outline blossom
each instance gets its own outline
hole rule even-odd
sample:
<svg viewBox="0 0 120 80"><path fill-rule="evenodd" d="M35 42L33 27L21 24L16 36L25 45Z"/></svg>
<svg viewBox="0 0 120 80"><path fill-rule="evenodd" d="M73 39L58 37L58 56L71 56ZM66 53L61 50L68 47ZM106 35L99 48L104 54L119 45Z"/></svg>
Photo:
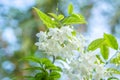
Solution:
<svg viewBox="0 0 120 80"><path fill-rule="evenodd" d="M49 55L60 56L66 58L72 58L70 57L74 56L74 52L72 51L80 49L82 50L83 46L82 41L81 43L82 39L83 38L79 38L75 36L77 35L73 35L72 32L74 31L72 27L68 26L63 26L65 27L57 28L49 28L48 32L39 31L41 32L37 34L37 36L39 39L39 41L34 44L37 45L39 48L39 50L43 50Z"/></svg>
<svg viewBox="0 0 120 80"><path fill-rule="evenodd" d="M84 80L89 79L98 80L106 78L108 75L106 75L107 71L103 64L95 63L96 60L97 62L96 54L94 53L89 52L87 53L81 54L79 58L75 60L71 61L69 65L70 67L68 70L67 68L65 73L69 75L68 76L72 79L70 80Z"/></svg>
<svg viewBox="0 0 120 80"><path fill-rule="evenodd" d="M87 79L96 80L104 79L109 76L105 74L110 74L107 71L107 70L104 65L99 63L100 62L94 63L97 61L98 61L95 53L91 52L83 52L84 48L83 39L84 38L78 37L75 35L73 35L74 29L72 27L68 26L64 26L60 28L48 28L50 29L46 32L41 31L37 34L35 35L40 39L34 44L38 46L39 50L45 51L47 55L54 55L55 57L60 56L63 58L68 59L69 62L66 62L66 63L69 67L70 68L65 68L64 66L63 71L64 72L62 73L67 74L68 78L68 80L89 80ZM74 51L78 51L78 54L76 58L75 55Z"/></svg>

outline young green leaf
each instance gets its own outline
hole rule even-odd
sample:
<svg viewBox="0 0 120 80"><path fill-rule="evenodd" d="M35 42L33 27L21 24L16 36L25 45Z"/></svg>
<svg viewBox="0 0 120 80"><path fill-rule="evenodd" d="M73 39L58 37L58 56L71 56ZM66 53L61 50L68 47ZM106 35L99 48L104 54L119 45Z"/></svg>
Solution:
<svg viewBox="0 0 120 80"><path fill-rule="evenodd" d="M43 72L41 73L37 73L35 76L35 80L48 80L47 77L48 79L48 74Z"/></svg>
<svg viewBox="0 0 120 80"><path fill-rule="evenodd" d="M39 58L36 58L32 56L28 56L30 57L26 57L21 60L23 60L34 61L32 62L40 63L40 62Z"/></svg>
<svg viewBox="0 0 120 80"><path fill-rule="evenodd" d="M51 63L47 63L46 65L45 63L45 69L50 69L55 68L55 65Z"/></svg>
<svg viewBox="0 0 120 80"><path fill-rule="evenodd" d="M73 36L76 36L76 31L73 31L71 32Z"/></svg>
<svg viewBox="0 0 120 80"><path fill-rule="evenodd" d="M98 63L103 63L105 62L101 59L100 55L96 55L96 57L98 61Z"/></svg>
<svg viewBox="0 0 120 80"><path fill-rule="evenodd" d="M110 62L117 65L120 65L120 53L118 54L117 55L115 58L111 59L111 61Z"/></svg>
<svg viewBox="0 0 120 80"><path fill-rule="evenodd" d="M70 16L73 12L73 5L71 4L69 4L68 9L68 14L70 14Z"/></svg>
<svg viewBox="0 0 120 80"><path fill-rule="evenodd" d="M63 19L64 17L64 15L60 14L59 16L58 14L58 19L59 21Z"/></svg>
<svg viewBox="0 0 120 80"><path fill-rule="evenodd" d="M46 67L45 68L53 71L57 71L61 72L63 70L61 68L53 65L46 65Z"/></svg>
<svg viewBox="0 0 120 80"><path fill-rule="evenodd" d="M58 57L57 55L56 60L61 60L65 62L66 62L66 59L63 58L59 56Z"/></svg>
<svg viewBox="0 0 120 80"><path fill-rule="evenodd" d="M34 8L37 13L38 14L40 18L43 22L48 28L52 28L56 27L57 22L53 20L48 16L44 13L38 9L36 8Z"/></svg>
<svg viewBox="0 0 120 80"><path fill-rule="evenodd" d="M44 69L40 67L29 67L31 68L27 68L23 70L30 70L34 71L37 70L44 71Z"/></svg>
<svg viewBox="0 0 120 80"><path fill-rule="evenodd" d="M107 46L106 45L102 45L100 48L101 53L103 58L106 60L108 59L109 55L109 50Z"/></svg>
<svg viewBox="0 0 120 80"><path fill-rule="evenodd" d="M116 39L113 35L104 33L104 39L105 39L108 46L116 50L118 49L118 43Z"/></svg>
<svg viewBox="0 0 120 80"><path fill-rule="evenodd" d="M102 47L100 46L104 43L104 39L100 38L98 39L97 39L91 42L88 47L88 51L92 50L91 51L97 50L95 49Z"/></svg>
<svg viewBox="0 0 120 80"><path fill-rule="evenodd" d="M106 80L119 80L119 79L115 77L111 77Z"/></svg>
<svg viewBox="0 0 120 80"><path fill-rule="evenodd" d="M62 20L63 25L67 25L76 24L85 24L86 23L85 19L82 15L78 14L73 14L67 17Z"/></svg>
<svg viewBox="0 0 120 80"><path fill-rule="evenodd" d="M53 63L48 59L46 58L40 58L41 65L42 64L46 64L44 65L51 64Z"/></svg>
<svg viewBox="0 0 120 80"><path fill-rule="evenodd" d="M53 13L48 13L49 15L56 19L57 19L57 15Z"/></svg>
<svg viewBox="0 0 120 80"><path fill-rule="evenodd" d="M119 74L120 76L120 71L116 69L112 68L108 68L107 71L111 72L109 73Z"/></svg>
<svg viewBox="0 0 120 80"><path fill-rule="evenodd" d="M60 78L61 76L59 72L51 72L50 75L51 78Z"/></svg>

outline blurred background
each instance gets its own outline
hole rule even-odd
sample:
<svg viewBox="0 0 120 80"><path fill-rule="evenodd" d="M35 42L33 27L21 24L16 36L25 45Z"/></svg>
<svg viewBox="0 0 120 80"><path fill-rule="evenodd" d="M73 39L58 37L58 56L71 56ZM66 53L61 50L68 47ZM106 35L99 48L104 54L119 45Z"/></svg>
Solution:
<svg viewBox="0 0 120 80"><path fill-rule="evenodd" d="M99 37L102 37L103 33L110 33L114 35L118 38L118 41L120 41L120 0L0 0L0 80L23 80L23 75L28 74L23 70L21 70L27 66L27 63L23 63L20 59L26 56L33 55L36 53L37 49L38 48L34 45L37 40L36 33L37 33L42 30L43 31L45 30L45 26L44 25L38 17L36 13L32 8L33 7L39 8L41 10L46 13L48 13L52 12L56 13L56 9L58 6L58 13L64 14L66 16L68 15L67 10L68 5L71 3L72 3L74 7L74 11L77 13L81 13L86 19L88 23L86 24L78 25L74 25L76 30L80 33L84 35L86 39L92 40Z"/></svg>

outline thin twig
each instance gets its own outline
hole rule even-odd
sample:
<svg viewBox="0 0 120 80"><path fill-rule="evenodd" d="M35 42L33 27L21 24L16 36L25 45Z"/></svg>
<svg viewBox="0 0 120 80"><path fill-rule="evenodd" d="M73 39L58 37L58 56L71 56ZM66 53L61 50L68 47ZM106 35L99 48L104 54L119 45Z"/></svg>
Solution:
<svg viewBox="0 0 120 80"><path fill-rule="evenodd" d="M54 65L55 61L55 56L53 54L53 60L52 62Z"/></svg>
<svg viewBox="0 0 120 80"><path fill-rule="evenodd" d="M112 56L111 57L108 61L107 60L105 65L107 65L109 62L110 64L110 62L120 51L120 50L117 50L115 54Z"/></svg>

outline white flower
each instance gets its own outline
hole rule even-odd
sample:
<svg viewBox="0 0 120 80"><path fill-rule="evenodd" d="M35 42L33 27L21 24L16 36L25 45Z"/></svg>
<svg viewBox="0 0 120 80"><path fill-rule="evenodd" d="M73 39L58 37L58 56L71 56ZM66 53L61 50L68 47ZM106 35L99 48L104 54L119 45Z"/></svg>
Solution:
<svg viewBox="0 0 120 80"><path fill-rule="evenodd" d="M97 59L95 55L95 53L90 53L92 52L89 53L81 54L79 58L80 59L72 60L69 65L70 67L70 69L66 69L66 72L64 73L68 74L68 78L70 76L71 79L72 77L72 80L81 80L90 79L97 80L104 79L108 76L106 75L105 75L107 71L106 70L106 69L103 64L97 64L94 62L98 60Z"/></svg>
<svg viewBox="0 0 120 80"><path fill-rule="evenodd" d="M70 80L80 80L91 79L95 80L106 79L104 78L108 76L104 74L108 73L107 72L106 67L105 69L104 65L95 63L96 60L97 62L96 54L94 53L89 52L85 53L83 52L84 48L83 42L83 38L79 37L77 37L71 33L74 31L73 28L72 28L68 26L63 26L65 27L57 28L51 28L47 31L49 32L42 32L42 31L36 35L39 39L39 41L34 44L37 45L39 50L42 50L46 52L47 54L48 55L61 56L61 57L69 60L69 63L65 63L68 64L70 68L69 69L65 68L65 70L63 72L67 74L69 79ZM80 56L75 58L78 58L76 59L74 58L75 56L74 51L78 51L80 53L76 56Z"/></svg>
<svg viewBox="0 0 120 80"><path fill-rule="evenodd" d="M34 44L38 46L40 50L44 50L48 55L61 56L61 57L70 58L74 55L73 50L77 50L79 48L84 48L80 46L82 45L82 43L79 37L78 39L77 37L72 35L73 30L74 32L73 28L68 27L70 26L64 26L66 27L56 28L51 28L47 31L49 32L41 32L37 34L38 39L39 37L39 42L35 43L37 44Z"/></svg>
<svg viewBox="0 0 120 80"><path fill-rule="evenodd" d="M96 65L95 71L96 69L94 76L93 74L93 79L98 80L105 78L104 77L105 70L103 65L99 64L101 65Z"/></svg>
<svg viewBox="0 0 120 80"><path fill-rule="evenodd" d="M63 34L65 34L67 36L72 36L72 33L70 33L74 30L71 28L68 27L70 26L65 26L67 27L62 27L61 29Z"/></svg>

